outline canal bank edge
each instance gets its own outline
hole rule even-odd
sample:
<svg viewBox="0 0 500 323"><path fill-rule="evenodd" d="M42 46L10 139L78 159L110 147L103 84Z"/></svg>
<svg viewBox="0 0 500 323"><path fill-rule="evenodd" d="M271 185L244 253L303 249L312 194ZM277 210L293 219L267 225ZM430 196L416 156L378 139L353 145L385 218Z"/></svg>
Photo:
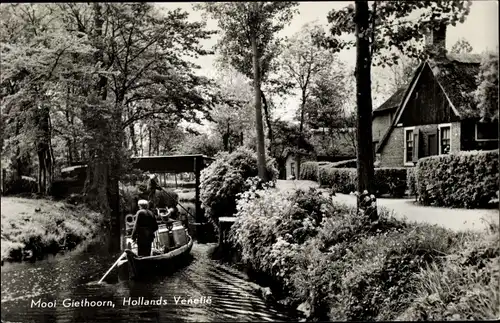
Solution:
<svg viewBox="0 0 500 323"><path fill-rule="evenodd" d="M73 205L63 202L44 199L33 199L17 197L1 197L1 262L8 261L17 261L43 259L46 255L58 253L65 250L71 250L83 242L92 240L104 228L105 222L103 216L83 205Z"/></svg>

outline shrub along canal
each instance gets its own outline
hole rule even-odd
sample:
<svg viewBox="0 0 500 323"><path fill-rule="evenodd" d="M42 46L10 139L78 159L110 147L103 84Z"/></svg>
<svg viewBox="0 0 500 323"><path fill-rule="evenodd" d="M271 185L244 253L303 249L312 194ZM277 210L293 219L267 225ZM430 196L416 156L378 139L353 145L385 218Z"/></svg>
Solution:
<svg viewBox="0 0 500 323"><path fill-rule="evenodd" d="M294 321L294 315L266 302L255 293L255 288L242 273L209 259L209 250L214 244L195 244L192 251L193 259L189 265L166 277L160 277L144 282L127 281L105 284L95 284L116 259L119 255L109 255L103 242L97 242L70 252L33 263L7 263L2 266L1 275L1 322L117 322L146 321L161 322L184 321Z"/></svg>

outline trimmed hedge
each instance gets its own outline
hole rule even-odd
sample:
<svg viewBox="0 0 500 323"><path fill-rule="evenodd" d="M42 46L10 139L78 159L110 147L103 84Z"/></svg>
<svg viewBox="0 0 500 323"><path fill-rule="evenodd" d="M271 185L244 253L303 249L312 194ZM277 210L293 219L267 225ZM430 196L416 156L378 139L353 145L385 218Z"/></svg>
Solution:
<svg viewBox="0 0 500 323"><path fill-rule="evenodd" d="M303 180L308 180L317 181L318 173L318 168L321 163L315 162L305 162L301 164L301 168L299 177Z"/></svg>
<svg viewBox="0 0 500 323"><path fill-rule="evenodd" d="M357 160L355 159L350 159L352 160L347 160L336 162L331 163L332 168L333 167L340 168L356 168L357 166Z"/></svg>
<svg viewBox="0 0 500 323"><path fill-rule="evenodd" d="M404 197L407 184L407 168L376 168L374 182L375 194L378 196L388 194L394 197ZM357 183L357 170L354 168L336 168L329 165L320 167L319 174L321 184L330 186L337 192L347 194L356 191Z"/></svg>
<svg viewBox="0 0 500 323"><path fill-rule="evenodd" d="M495 199L499 184L498 165L498 151L482 151L464 152L449 155L428 157L420 159L417 165L416 175L417 181L417 191L421 202L426 205L453 207L478 208L487 207L490 202Z"/></svg>
<svg viewBox="0 0 500 323"><path fill-rule="evenodd" d="M348 160L336 162L316 162L314 161L306 162L301 165L301 169L299 177L303 180L307 180L318 181L318 168L326 167L327 168L355 168L357 167L356 163L356 159L351 159L353 160Z"/></svg>

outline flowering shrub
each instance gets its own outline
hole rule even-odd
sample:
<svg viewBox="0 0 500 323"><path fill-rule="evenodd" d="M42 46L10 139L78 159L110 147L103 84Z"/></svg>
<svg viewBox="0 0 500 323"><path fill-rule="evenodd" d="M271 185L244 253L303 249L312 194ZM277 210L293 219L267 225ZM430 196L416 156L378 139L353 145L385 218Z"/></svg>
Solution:
<svg viewBox="0 0 500 323"><path fill-rule="evenodd" d="M200 185L200 199L207 216L212 222L217 223L218 217L225 216L233 216L236 210L236 201L237 195L249 188L245 183L245 180L258 175L257 160L255 153L245 148L240 148L230 154L224 152L217 155L215 161L201 172ZM270 159L267 164L267 170L272 180L276 179L278 174L274 164L274 160Z"/></svg>
<svg viewBox="0 0 500 323"><path fill-rule="evenodd" d="M489 202L496 197L496 192L498 189L499 178L498 167L498 150L492 151L463 152L456 154L429 157L420 159L417 165L416 173L418 194L419 198L424 205L473 208L479 208L488 206Z"/></svg>
<svg viewBox="0 0 500 323"><path fill-rule="evenodd" d="M267 187L260 189L253 185L251 189L239 195L237 206L237 219L231 230L231 240L241 249L242 260L250 264L253 268L272 275L276 277L284 284L284 288L292 288L290 279L295 267L295 260L301 251L301 245L306 241L317 234L320 225L325 214L333 214L333 205L331 200L324 196L317 190L285 192Z"/></svg>
<svg viewBox="0 0 500 323"><path fill-rule="evenodd" d="M231 231L233 241L240 247L244 260L257 270L273 277L278 281L291 303L309 309L307 318L315 320L385 320L406 319L413 320L458 318L465 319L481 319L498 317L498 290L492 287L498 285L498 269L492 265L499 257L498 241L487 243L483 236L467 232L457 233L434 225L410 223L396 219L384 209L380 210L378 221L372 222L353 208L345 205L332 203L329 199L313 190L309 191L284 192L252 185L252 189L240 195L238 203L238 218Z"/></svg>

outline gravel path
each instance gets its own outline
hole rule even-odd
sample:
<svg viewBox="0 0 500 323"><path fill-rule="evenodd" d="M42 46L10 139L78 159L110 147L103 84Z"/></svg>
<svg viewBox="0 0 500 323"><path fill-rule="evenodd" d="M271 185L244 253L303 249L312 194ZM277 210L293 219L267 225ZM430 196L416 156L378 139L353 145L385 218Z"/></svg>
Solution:
<svg viewBox="0 0 500 323"><path fill-rule="evenodd" d="M499 212L495 209L456 209L416 205L414 199L406 199L380 198L376 200L379 208L385 208L394 212L394 216L401 219L405 218L409 221L424 222L435 224L457 231L464 230L482 230L488 226L488 223L494 223L499 224ZM297 188L306 189L310 187L319 187L318 183L311 181L298 180L292 181L278 180L277 187L282 190L287 190ZM354 195L336 194L333 200L355 206L356 204L356 199Z"/></svg>

